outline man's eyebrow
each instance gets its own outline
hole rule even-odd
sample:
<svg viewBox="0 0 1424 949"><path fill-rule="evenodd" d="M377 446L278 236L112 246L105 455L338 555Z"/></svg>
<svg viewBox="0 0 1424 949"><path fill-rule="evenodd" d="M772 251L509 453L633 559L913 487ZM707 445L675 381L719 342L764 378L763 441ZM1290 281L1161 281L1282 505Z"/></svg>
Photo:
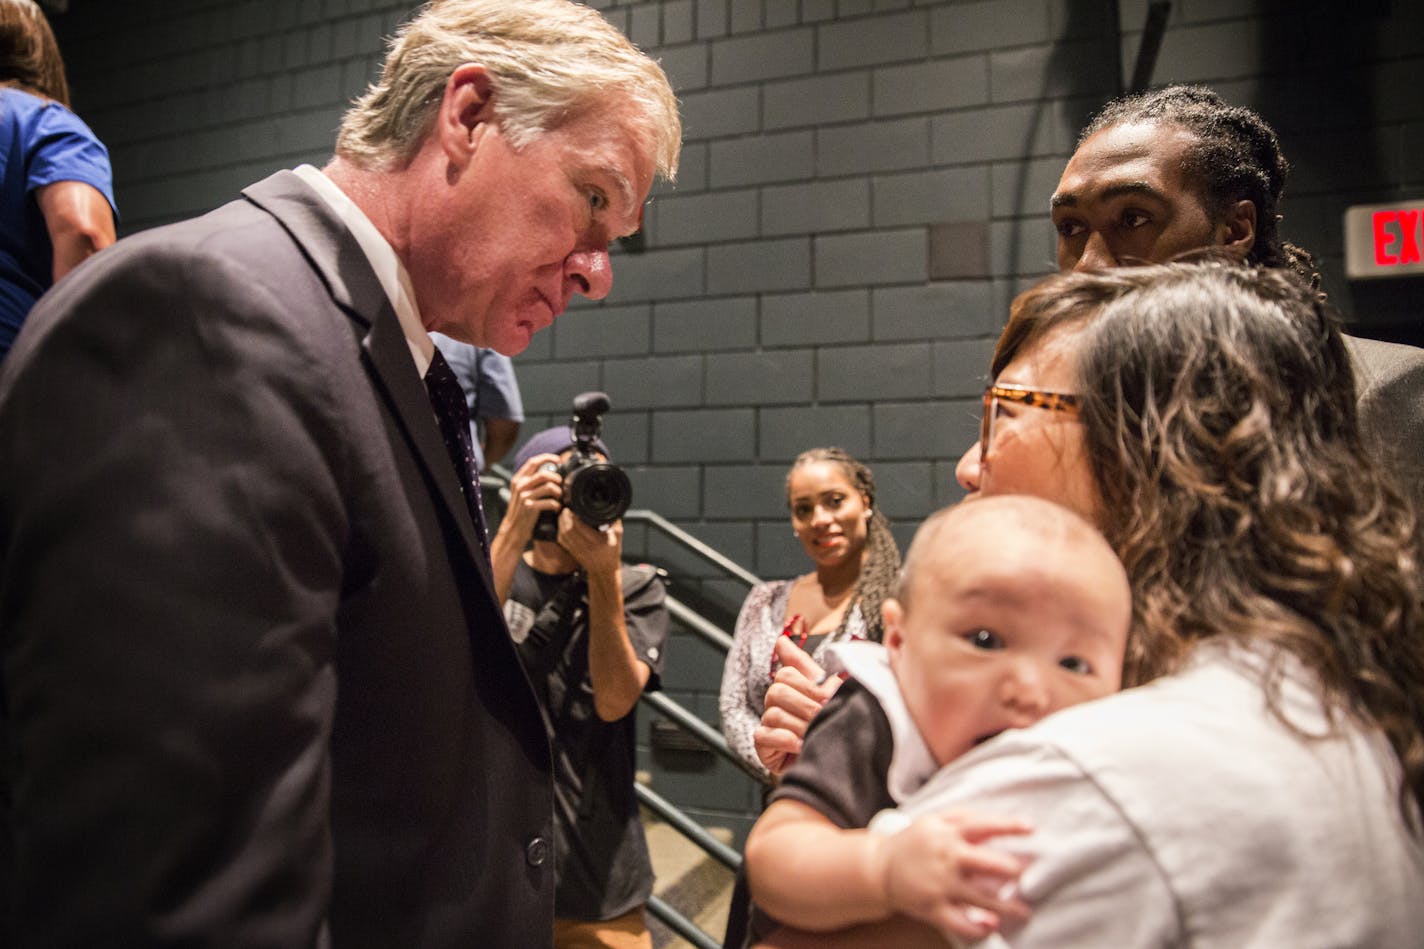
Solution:
<svg viewBox="0 0 1424 949"><path fill-rule="evenodd" d="M639 206L634 194L633 186L629 180L618 168L607 167L603 169L614 181L619 192L619 196L625 206L631 208Z"/></svg>
<svg viewBox="0 0 1424 949"><path fill-rule="evenodd" d="M636 199L633 185L626 175L616 167L608 166L600 166L598 171L611 179L617 189L620 206L629 209L637 215L638 224L630 234L640 229L642 225L641 205Z"/></svg>
<svg viewBox="0 0 1424 949"><path fill-rule="evenodd" d="M1111 199L1129 195L1140 195L1162 201L1166 198L1159 189L1145 181L1138 180L1113 184L1103 189L1097 196L1103 199ZM1079 196L1074 191L1065 194L1055 193L1050 200L1050 210L1055 210L1061 207L1076 207L1080 202Z"/></svg>

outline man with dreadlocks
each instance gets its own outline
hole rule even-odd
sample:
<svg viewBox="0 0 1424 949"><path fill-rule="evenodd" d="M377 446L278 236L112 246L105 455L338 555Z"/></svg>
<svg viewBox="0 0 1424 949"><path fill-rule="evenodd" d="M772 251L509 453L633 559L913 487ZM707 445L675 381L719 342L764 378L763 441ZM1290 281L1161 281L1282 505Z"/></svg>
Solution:
<svg viewBox="0 0 1424 949"><path fill-rule="evenodd" d="M1311 254L1281 238L1279 207L1289 167L1273 129L1253 110L1228 104L1216 92L1203 86L1175 85L1109 102L1087 125L1049 203L1057 237L1057 264L1062 271L1102 269L1129 262L1162 263L1181 251L1220 245L1250 264L1293 270L1318 291L1321 279ZM1385 457L1406 493L1424 502L1424 349L1363 338L1345 337L1357 383L1361 426Z"/></svg>

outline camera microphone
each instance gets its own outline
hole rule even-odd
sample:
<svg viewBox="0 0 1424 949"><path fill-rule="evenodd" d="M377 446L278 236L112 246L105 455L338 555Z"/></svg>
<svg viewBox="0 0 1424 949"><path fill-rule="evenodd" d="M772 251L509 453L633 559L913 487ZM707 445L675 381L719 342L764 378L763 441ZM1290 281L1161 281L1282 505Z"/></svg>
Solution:
<svg viewBox="0 0 1424 949"><path fill-rule="evenodd" d="M620 519L631 504L631 483L625 472L606 460L599 460L595 455L601 430L601 417L612 407L609 398L604 392L591 391L580 394L573 399L570 430L574 443L569 458L558 466L546 465L547 469L559 471L563 480L562 504L591 526L601 528ZM539 540L555 540L557 536L557 513L544 511L537 521L533 536Z"/></svg>
<svg viewBox="0 0 1424 949"><path fill-rule="evenodd" d="M608 396L604 392L593 391L580 394L573 399L572 412L574 420L589 419L595 421L610 410L611 403Z"/></svg>

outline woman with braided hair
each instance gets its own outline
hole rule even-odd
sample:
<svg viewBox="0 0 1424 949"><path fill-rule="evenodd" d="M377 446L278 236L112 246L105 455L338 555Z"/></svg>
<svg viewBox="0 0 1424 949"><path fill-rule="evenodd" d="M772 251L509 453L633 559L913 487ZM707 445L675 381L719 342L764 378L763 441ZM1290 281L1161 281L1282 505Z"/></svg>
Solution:
<svg viewBox="0 0 1424 949"><path fill-rule="evenodd" d="M769 781L789 763L786 751L776 751L760 758L752 740L761 718L767 692L781 663L776 643L785 636L807 654L818 657L830 643L852 638L881 640L881 603L891 593L899 567L899 554L884 514L876 507L874 482L870 469L841 448L830 447L807 450L796 458L786 476L792 529L815 567L811 572L792 579L767 582L754 587L743 604L736 626L733 646L727 658L719 700L722 728L732 749L755 771Z"/></svg>
<svg viewBox="0 0 1424 949"><path fill-rule="evenodd" d="M877 506L871 469L837 446L805 450L792 462L785 482L792 529L815 568L797 578L764 582L752 588L742 606L724 669L719 704L721 727L733 752L770 787L793 761L810 720L840 682L808 682L798 668L818 668L827 646L848 639L882 640L881 604L892 594L900 566L899 553L884 515ZM739 870L729 909L724 946L739 949L745 944L751 911L745 873ZM765 741L766 727L761 724L768 692L786 691L799 709L769 746ZM779 680L797 679L794 688Z"/></svg>

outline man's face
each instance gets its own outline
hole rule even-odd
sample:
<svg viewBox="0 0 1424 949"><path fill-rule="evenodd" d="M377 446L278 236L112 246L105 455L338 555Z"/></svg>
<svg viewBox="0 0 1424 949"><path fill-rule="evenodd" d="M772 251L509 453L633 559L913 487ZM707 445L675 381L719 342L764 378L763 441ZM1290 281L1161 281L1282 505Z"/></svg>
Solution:
<svg viewBox="0 0 1424 949"><path fill-rule="evenodd" d="M525 350L533 334L550 325L577 292L595 300L606 296L613 285L608 249L611 240L637 231L654 172L654 160L619 112L596 109L545 133L516 151L494 121L477 124L469 133L476 146L466 167L447 174L446 186L429 195L412 223L408 266L425 326L511 356Z"/></svg>
<svg viewBox="0 0 1424 949"><path fill-rule="evenodd" d="M1051 200L1051 213L1057 234L1057 263L1060 271L1107 269L1134 258L1142 262L1161 263L1185 251L1227 242L1227 230L1212 220L1200 194L1185 177L1184 160L1196 136L1180 126L1156 123L1127 123L1106 127L1085 140L1069 161Z"/></svg>

